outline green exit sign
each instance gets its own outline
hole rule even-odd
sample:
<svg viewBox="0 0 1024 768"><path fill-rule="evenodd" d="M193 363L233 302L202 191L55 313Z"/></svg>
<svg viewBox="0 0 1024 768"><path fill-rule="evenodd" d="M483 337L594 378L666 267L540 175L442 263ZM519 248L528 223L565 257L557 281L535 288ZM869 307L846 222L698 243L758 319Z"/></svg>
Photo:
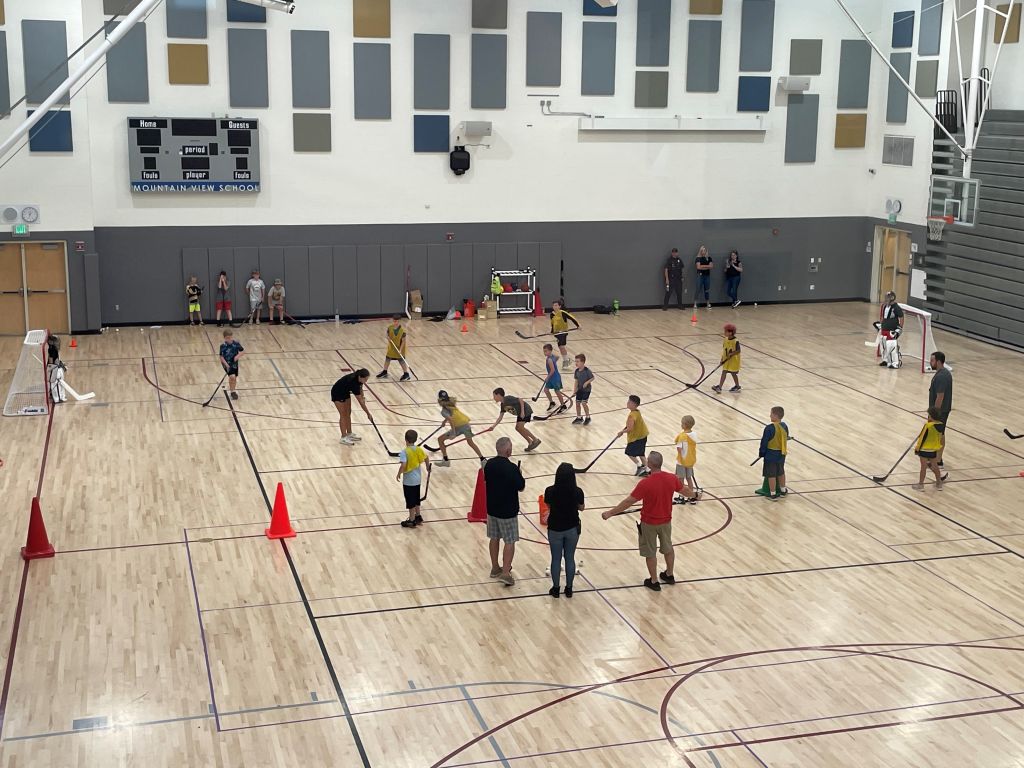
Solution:
<svg viewBox="0 0 1024 768"><path fill-rule="evenodd" d="M12 225L12 232L13 236L18 236L25 237L29 235L29 229L27 225L22 223Z"/></svg>

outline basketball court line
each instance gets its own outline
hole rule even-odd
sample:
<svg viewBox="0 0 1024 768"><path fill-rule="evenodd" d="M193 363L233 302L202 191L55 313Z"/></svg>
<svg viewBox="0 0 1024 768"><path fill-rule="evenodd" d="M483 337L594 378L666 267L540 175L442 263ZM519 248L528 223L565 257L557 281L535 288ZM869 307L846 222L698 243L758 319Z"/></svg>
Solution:
<svg viewBox="0 0 1024 768"><path fill-rule="evenodd" d="M183 530L186 556L200 634L211 701L210 707L214 717L215 729L219 733L222 729L217 705L216 694L213 680L206 634L198 592L190 547L188 539L187 530Z"/></svg>
<svg viewBox="0 0 1024 768"><path fill-rule="evenodd" d="M159 379L157 367L157 360L155 350L153 346L152 338L150 335L149 340L149 344L151 352L151 357L153 364L154 372L154 376L156 380L155 386L157 396L161 422L164 423L164 414L161 395L161 389L159 385ZM145 374L145 360L143 357L143 364L144 376Z"/></svg>

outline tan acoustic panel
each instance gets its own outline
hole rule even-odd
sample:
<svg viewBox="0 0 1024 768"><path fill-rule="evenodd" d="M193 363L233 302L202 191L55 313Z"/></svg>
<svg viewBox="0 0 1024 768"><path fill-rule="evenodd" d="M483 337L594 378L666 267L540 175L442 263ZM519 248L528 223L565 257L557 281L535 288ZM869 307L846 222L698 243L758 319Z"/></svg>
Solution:
<svg viewBox="0 0 1024 768"><path fill-rule="evenodd" d="M1008 29L1006 31L1005 43L1019 43L1020 39L1021 21L1021 10L1022 6L1019 2L1013 4L1013 10L1010 16ZM994 38L994 42L999 43L1003 34L1004 18L1001 16L995 16ZM1009 9L1010 5L999 5L998 10L1002 13L1006 13Z"/></svg>
<svg viewBox="0 0 1024 768"><path fill-rule="evenodd" d="M835 148L865 148L866 139L867 114L838 114L836 118L835 140L834 144Z"/></svg>
<svg viewBox="0 0 1024 768"><path fill-rule="evenodd" d="M353 33L355 37L384 38L390 38L391 8L390 0L353 0Z"/></svg>
<svg viewBox="0 0 1024 768"><path fill-rule="evenodd" d="M169 84L196 85L209 85L209 75L208 46L204 44L191 44L169 43L167 48L169 80Z"/></svg>
<svg viewBox="0 0 1024 768"><path fill-rule="evenodd" d="M689 7L689 11L691 15L721 15L723 10L723 4L722 0L690 0Z"/></svg>
<svg viewBox="0 0 1024 768"><path fill-rule="evenodd" d="M0 0L0 25L5 25L5 15L4 0Z"/></svg>

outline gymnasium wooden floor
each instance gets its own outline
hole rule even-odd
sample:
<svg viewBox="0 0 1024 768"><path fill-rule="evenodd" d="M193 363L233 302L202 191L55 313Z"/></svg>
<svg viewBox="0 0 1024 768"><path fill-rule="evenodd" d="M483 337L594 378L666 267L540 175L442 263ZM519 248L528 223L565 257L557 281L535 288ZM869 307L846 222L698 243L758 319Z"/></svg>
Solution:
<svg viewBox="0 0 1024 768"><path fill-rule="evenodd" d="M512 589L490 580L483 526L465 522L478 465L465 445L452 448L452 467L435 469L421 529L405 530L394 462L356 411L362 445L341 447L328 389L344 368L381 365L384 323L243 329L241 400L200 406L220 377L216 326L125 329L79 338L78 350L65 350L69 383L98 399L56 408L49 435L45 416L0 419L1 486L7 543L0 551L0 636L6 673L0 705L0 766L453 766L946 767L1024 765L1024 448L1001 431L1024 432L1024 356L939 331L957 382L946 459L950 480L944 490L912 491L918 465L911 454L882 487L869 478L886 471L919 430L929 379L909 362L901 371L881 370L867 347L875 306L846 304L701 310L696 328L687 313L647 311L606 318L585 314L569 349L586 352L596 376L591 427L572 426L565 416L535 426L544 445L528 456L508 420L480 442L510 433L528 481ZM635 484L620 440L580 481L587 495L575 598L549 598L548 551L535 504L559 462L587 465L621 426L630 392L640 394L654 445L669 451L681 416L694 415L701 444L696 475L707 494L697 506L675 507L678 584L657 594L643 588L632 517L599 518ZM415 322L410 330L410 358L418 379L407 385L371 382L368 401L391 451L409 425L426 435L438 425L435 392L442 387L459 397L478 430L493 423L493 386L527 398L537 392L542 340L522 342L513 331L544 331L546 320L471 321L468 334L451 323ZM772 405L783 404L792 433L788 498L774 504L751 494L761 481L753 461L762 425ZM721 395L685 388L719 360L721 323L736 321L743 349L743 392ZM21 563L30 500L38 491L56 558ZM276 483L283 483L298 537L281 544L263 536ZM1 339L4 393L21 339Z"/></svg>

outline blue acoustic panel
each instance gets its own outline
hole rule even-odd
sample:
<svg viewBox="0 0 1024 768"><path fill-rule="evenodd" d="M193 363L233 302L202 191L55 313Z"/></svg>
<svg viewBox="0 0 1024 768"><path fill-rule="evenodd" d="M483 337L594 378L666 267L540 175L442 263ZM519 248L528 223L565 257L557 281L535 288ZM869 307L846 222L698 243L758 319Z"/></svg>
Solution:
<svg viewBox="0 0 1024 768"><path fill-rule="evenodd" d="M45 100L68 76L66 36L65 21L46 21L22 20L22 41L25 88L28 104L38 104ZM69 96L65 95L58 103L70 104Z"/></svg>
<svg viewBox="0 0 1024 768"><path fill-rule="evenodd" d="M637 0L636 66L664 67L669 65L670 34L671 28L671 0Z"/></svg>
<svg viewBox="0 0 1024 768"><path fill-rule="evenodd" d="M229 105L233 108L265 108L269 106L269 93L267 47L267 31L263 28L228 28Z"/></svg>
<svg viewBox="0 0 1024 768"><path fill-rule="evenodd" d="M166 12L166 28L168 37L196 39L205 39L207 35L207 0L165 0Z"/></svg>
<svg viewBox="0 0 1024 768"><path fill-rule="evenodd" d="M73 152L73 146L71 116L70 112L52 110L29 131L29 149L33 152ZM33 110L29 110L28 115L33 114Z"/></svg>
<svg viewBox="0 0 1024 768"><path fill-rule="evenodd" d="M581 95L614 95L615 89L616 39L617 23L611 22L583 22Z"/></svg>
<svg viewBox="0 0 1024 768"><path fill-rule="evenodd" d="M450 128L448 115L414 115L414 151L418 153L425 152L439 152L448 153L450 149Z"/></svg>
<svg viewBox="0 0 1024 768"><path fill-rule="evenodd" d="M839 79L837 97L837 109L866 109L868 105L871 59L871 48L866 40L859 39L841 40Z"/></svg>
<svg viewBox="0 0 1024 768"><path fill-rule="evenodd" d="M900 11L893 14L893 20L891 46L893 48L910 48L913 44L913 39L915 11Z"/></svg>
<svg viewBox="0 0 1024 768"><path fill-rule="evenodd" d="M907 119L908 101L909 95L907 89L891 70L889 76L886 116L886 121L890 123L906 123ZM890 62L899 74L908 82L910 78L911 60L912 54L908 52L890 54Z"/></svg>
<svg viewBox="0 0 1024 768"><path fill-rule="evenodd" d="M414 34L413 71L414 79L413 88L413 108L417 110L448 110L450 106L450 35Z"/></svg>
<svg viewBox="0 0 1024 768"><path fill-rule="evenodd" d="M611 16L613 17L617 15L617 6L605 7L600 6L593 0L583 0L583 16Z"/></svg>
<svg viewBox="0 0 1024 768"><path fill-rule="evenodd" d="M943 7L943 3L932 0L921 0L920 24L918 44L918 55L923 56L939 55Z"/></svg>
<svg viewBox="0 0 1024 768"><path fill-rule="evenodd" d="M527 12L526 85L538 87L558 87L561 82L562 14L557 12Z"/></svg>
<svg viewBox="0 0 1024 768"><path fill-rule="evenodd" d="M354 118L359 119L391 119L391 72L390 43L354 43Z"/></svg>
<svg viewBox="0 0 1024 768"><path fill-rule="evenodd" d="M744 72L764 72L771 71L773 54L775 0L743 0L741 18L740 45L740 58L739 71Z"/></svg>
<svg viewBox="0 0 1024 768"><path fill-rule="evenodd" d="M10 109L10 98L9 73L6 39L6 33L0 29L0 114L6 114Z"/></svg>
<svg viewBox="0 0 1024 768"><path fill-rule="evenodd" d="M329 108L331 104L330 49L329 31L313 30L291 30L291 64L292 100L294 108Z"/></svg>
<svg viewBox="0 0 1024 768"><path fill-rule="evenodd" d="M495 34L472 34L471 51L471 109L505 109L507 102L507 36Z"/></svg>
<svg viewBox="0 0 1024 768"><path fill-rule="evenodd" d="M818 94L790 94L788 98L785 152L785 163L813 163L816 159L816 149L818 128L819 98Z"/></svg>
<svg viewBox="0 0 1024 768"><path fill-rule="evenodd" d="M772 81L772 77L756 76L739 76L737 110L741 112L769 112Z"/></svg>
<svg viewBox="0 0 1024 768"><path fill-rule="evenodd" d="M689 25L687 56L686 87L687 92L717 92L719 88L722 22L718 20L690 20Z"/></svg>
<svg viewBox="0 0 1024 768"><path fill-rule="evenodd" d="M266 23L266 9L236 0L227 0L227 22L254 23Z"/></svg>
<svg viewBox="0 0 1024 768"><path fill-rule="evenodd" d="M106 54L107 101L121 103L147 103L149 100L146 26L144 22L139 22Z"/></svg>

